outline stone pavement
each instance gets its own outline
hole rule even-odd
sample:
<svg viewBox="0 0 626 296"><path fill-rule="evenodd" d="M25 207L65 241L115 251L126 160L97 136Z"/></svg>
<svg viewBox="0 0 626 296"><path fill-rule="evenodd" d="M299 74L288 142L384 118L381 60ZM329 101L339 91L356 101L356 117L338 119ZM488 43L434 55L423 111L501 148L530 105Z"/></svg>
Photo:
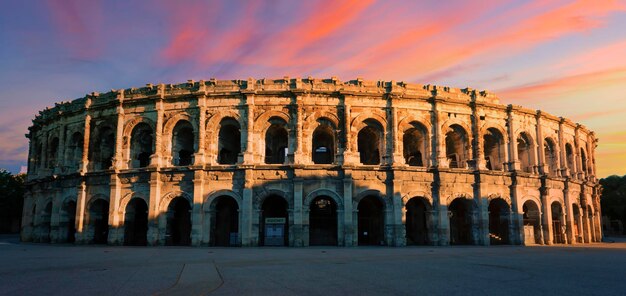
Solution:
<svg viewBox="0 0 626 296"><path fill-rule="evenodd" d="M203 248L181 247L129 247L20 244L15 236L0 236L0 295L87 295L148 295L152 294L173 295L412 295L420 294L435 295L624 295L626 288L626 241L618 238L615 243L600 243L588 245L555 247L520 247L516 246L416 247L397 248L379 247L340 248L329 247L293 248Z"/></svg>

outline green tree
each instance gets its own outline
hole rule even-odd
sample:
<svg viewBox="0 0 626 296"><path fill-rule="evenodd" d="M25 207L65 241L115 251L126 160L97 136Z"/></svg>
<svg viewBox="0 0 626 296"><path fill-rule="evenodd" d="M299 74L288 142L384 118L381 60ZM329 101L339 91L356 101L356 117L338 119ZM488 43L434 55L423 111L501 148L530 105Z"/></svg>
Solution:
<svg viewBox="0 0 626 296"><path fill-rule="evenodd" d="M9 172L0 168L0 233L14 233L20 231L23 202L24 188L25 174L13 175Z"/></svg>
<svg viewBox="0 0 626 296"><path fill-rule="evenodd" d="M602 212L604 216L608 216L612 220L618 220L622 221L622 225L626 225L626 175L621 177L619 176L614 175L601 179L600 182L603 188L601 198L601 202ZM626 227L624 227L624 234L626 234Z"/></svg>

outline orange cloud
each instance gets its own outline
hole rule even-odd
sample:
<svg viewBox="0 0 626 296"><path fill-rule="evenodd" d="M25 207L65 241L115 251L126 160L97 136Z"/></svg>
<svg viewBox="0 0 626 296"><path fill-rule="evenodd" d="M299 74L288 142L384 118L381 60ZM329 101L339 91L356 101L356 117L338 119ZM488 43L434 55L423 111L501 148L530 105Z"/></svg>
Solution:
<svg viewBox="0 0 626 296"><path fill-rule="evenodd" d="M500 90L497 92L501 97L513 100L517 100L522 99L526 101L531 100L537 100L544 99L548 96L562 95L563 93L584 90L618 84L623 84L626 79L626 67L622 68L617 68L559 78L527 85Z"/></svg>

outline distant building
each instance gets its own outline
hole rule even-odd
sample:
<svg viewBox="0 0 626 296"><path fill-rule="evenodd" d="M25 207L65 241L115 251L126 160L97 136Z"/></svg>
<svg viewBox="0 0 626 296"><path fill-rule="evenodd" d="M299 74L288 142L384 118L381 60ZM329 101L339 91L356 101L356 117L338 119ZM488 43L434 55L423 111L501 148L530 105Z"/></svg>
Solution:
<svg viewBox="0 0 626 296"><path fill-rule="evenodd" d="M209 81L154 85L91 95L44 110L34 120L29 135L28 189L23 212L22 241L146 245L243 246L274 245L302 246L317 245L374 245L525 244L586 243L602 240L598 185L595 175L595 134L583 126L542 112L499 104L499 99L489 92L397 82L325 79L285 79Z"/></svg>

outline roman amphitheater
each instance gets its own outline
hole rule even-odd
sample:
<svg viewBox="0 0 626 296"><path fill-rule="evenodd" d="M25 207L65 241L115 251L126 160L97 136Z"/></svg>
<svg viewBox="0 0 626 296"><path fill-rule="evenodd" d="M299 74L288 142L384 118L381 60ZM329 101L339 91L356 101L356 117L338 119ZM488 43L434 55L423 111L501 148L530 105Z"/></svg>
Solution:
<svg viewBox="0 0 626 296"><path fill-rule="evenodd" d="M30 148L21 240L35 242L128 245L253 246L368 245L404 246L409 245L577 244L601 241L599 192L594 151L598 143L593 132L571 120L513 105L502 105L494 94L484 91L386 81L286 78L281 79L189 81L181 84L161 84L92 94L39 112L29 130Z"/></svg>

